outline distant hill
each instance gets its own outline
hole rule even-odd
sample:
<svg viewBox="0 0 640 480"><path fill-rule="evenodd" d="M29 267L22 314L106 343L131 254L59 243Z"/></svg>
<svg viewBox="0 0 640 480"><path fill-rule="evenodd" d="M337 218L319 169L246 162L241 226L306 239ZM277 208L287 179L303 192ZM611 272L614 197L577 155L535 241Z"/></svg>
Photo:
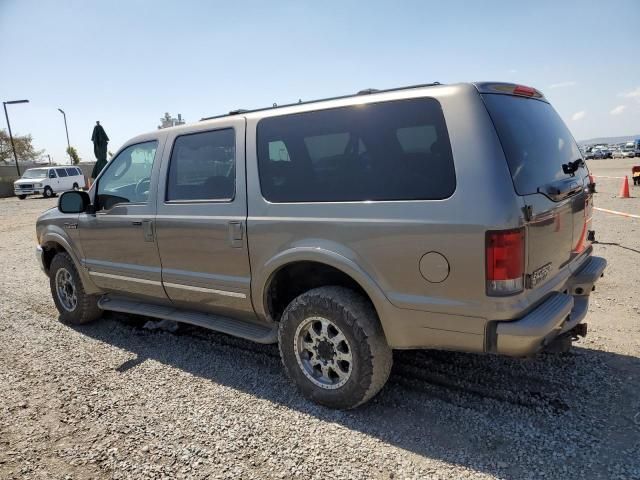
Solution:
<svg viewBox="0 0 640 480"><path fill-rule="evenodd" d="M607 144L614 144L630 142L640 138L640 133L635 135L628 136L610 137L602 137L583 140L578 141L579 145Z"/></svg>

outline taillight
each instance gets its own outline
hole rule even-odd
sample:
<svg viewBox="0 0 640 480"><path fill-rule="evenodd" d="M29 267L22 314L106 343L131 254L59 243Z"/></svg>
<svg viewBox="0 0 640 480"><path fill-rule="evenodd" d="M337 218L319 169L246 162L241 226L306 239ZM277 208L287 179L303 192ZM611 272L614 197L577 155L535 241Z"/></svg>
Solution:
<svg viewBox="0 0 640 480"><path fill-rule="evenodd" d="M534 88L520 85L517 85L513 90L513 94L527 96L531 97L535 95L536 95L537 91Z"/></svg>
<svg viewBox="0 0 640 480"><path fill-rule="evenodd" d="M524 286L525 248L525 237L524 228L488 232L486 236L486 272L487 294L493 296L510 295L522 291Z"/></svg>

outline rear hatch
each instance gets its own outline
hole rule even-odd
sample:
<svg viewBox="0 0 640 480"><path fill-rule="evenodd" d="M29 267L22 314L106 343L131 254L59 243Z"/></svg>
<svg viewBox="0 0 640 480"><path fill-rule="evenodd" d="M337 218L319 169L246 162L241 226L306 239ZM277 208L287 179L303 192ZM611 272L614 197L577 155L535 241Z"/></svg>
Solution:
<svg viewBox="0 0 640 480"><path fill-rule="evenodd" d="M552 278L588 248L587 232L590 227L592 204L589 173L574 138L558 114L537 90L508 84L478 86L486 107L494 124L506 157L516 193L523 198L525 206L526 232L526 275L525 283L528 288L537 288Z"/></svg>

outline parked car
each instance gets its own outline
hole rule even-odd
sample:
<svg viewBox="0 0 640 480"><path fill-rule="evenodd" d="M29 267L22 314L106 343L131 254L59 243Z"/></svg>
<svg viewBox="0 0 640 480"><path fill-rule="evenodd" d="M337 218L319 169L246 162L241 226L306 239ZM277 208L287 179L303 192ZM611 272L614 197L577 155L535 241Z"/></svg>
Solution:
<svg viewBox="0 0 640 480"><path fill-rule="evenodd" d="M89 192L67 192L60 197L58 209L45 212L37 221L38 255L62 321L78 325L98 319L103 309L186 322L263 343L278 343L285 370L306 397L333 408L353 408L372 398L384 386L392 367L392 349L442 349L525 357L543 350L565 351L576 337L585 335L589 297L607 262L591 253L592 184L576 143L561 118L538 90L503 82L450 85L428 85L388 90L212 117L195 124L153 131L128 141L99 176Z"/></svg>
<svg viewBox="0 0 640 480"><path fill-rule="evenodd" d="M49 198L58 193L85 187L85 177L80 168L76 167L49 167L45 168L33 168L26 170L20 179L14 182L14 193L21 200L32 194L42 194L45 198Z"/></svg>
<svg viewBox="0 0 640 480"><path fill-rule="evenodd" d="M624 153L624 158L633 158L637 156L640 156L640 142L638 141L632 141L634 142L629 142L625 144L622 148L622 149Z"/></svg>
<svg viewBox="0 0 640 480"><path fill-rule="evenodd" d="M633 148L629 149L625 146L624 148L617 150L613 153L613 158L633 158L636 156L636 152Z"/></svg>
<svg viewBox="0 0 640 480"><path fill-rule="evenodd" d="M590 152L589 151L585 157L587 159L602 159L613 158L613 156L612 152L606 149L593 148Z"/></svg>

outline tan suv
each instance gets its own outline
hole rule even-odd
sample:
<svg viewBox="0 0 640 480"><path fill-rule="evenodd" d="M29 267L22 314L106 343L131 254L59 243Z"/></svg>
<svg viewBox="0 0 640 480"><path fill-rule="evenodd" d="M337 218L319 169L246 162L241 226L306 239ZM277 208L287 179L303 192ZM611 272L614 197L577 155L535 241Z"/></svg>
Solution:
<svg viewBox="0 0 640 480"><path fill-rule="evenodd" d="M251 111L240 110L189 125L154 131L129 140L96 180L90 192L69 192L61 196L58 209L46 212L37 220L38 256L50 279L52 294L63 321L78 324L98 319L103 309L186 322L263 343L278 343L285 369L304 395L319 403L335 408L352 408L372 398L386 382L392 365L392 349L444 349L527 357L543 349L565 350L578 335L585 335L589 296L607 261L592 255L592 184L578 147L564 123L538 90L502 82L448 85L433 84L381 91L368 90L355 95Z"/></svg>

